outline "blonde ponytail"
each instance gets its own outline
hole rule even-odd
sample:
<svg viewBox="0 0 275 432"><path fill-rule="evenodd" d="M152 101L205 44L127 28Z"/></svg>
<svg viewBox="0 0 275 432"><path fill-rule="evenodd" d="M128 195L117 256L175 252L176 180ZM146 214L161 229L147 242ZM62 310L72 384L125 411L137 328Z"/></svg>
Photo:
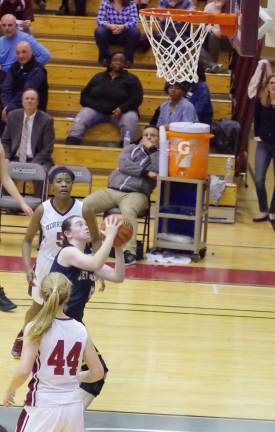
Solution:
<svg viewBox="0 0 275 432"><path fill-rule="evenodd" d="M52 322L56 315L60 305L64 304L68 300L70 293L71 287L71 283L66 276L60 273L56 272L52 272L43 279L40 290L40 293L44 301L44 305L40 311L36 316L30 329L27 336L31 341L40 342L41 338L46 331L52 326Z"/></svg>

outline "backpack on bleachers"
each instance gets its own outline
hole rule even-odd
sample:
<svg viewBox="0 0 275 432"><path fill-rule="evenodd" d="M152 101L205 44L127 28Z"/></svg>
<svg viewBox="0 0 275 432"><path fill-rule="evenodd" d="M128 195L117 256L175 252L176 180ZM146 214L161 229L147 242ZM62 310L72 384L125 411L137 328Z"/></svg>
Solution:
<svg viewBox="0 0 275 432"><path fill-rule="evenodd" d="M211 141L211 147L214 152L221 154L232 154L236 155L238 150L240 134L240 126L239 122L229 119L225 118L220 120L212 122L211 127L211 132L214 136Z"/></svg>

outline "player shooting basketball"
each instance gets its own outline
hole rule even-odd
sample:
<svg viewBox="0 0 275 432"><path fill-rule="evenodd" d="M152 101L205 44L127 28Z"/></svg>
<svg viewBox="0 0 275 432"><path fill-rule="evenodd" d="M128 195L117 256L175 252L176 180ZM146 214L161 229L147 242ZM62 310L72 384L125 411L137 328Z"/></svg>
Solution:
<svg viewBox="0 0 275 432"><path fill-rule="evenodd" d="M64 221L62 225L62 232L64 240L64 246L56 256L52 265L51 272L59 272L65 275L72 283L72 291L65 308L65 313L70 317L82 322L85 306L94 290L94 277L118 283L124 281L124 260L123 249L120 245L115 247L115 252L116 256L114 269L105 264L116 237L119 228L122 224L122 221L114 216L105 219L105 239L97 252L93 255L87 253L86 245L90 238L90 234L88 228L84 219L78 216L71 216ZM81 383L82 399L86 409L93 399L100 393L104 383L104 378L92 383ZM104 361L100 355L100 358L106 374L108 370Z"/></svg>

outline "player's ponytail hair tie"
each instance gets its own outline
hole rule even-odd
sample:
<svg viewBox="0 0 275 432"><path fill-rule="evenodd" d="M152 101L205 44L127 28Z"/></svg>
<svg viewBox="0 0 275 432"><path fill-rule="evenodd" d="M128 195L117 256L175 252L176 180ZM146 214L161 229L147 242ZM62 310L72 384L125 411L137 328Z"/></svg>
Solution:
<svg viewBox="0 0 275 432"><path fill-rule="evenodd" d="M53 287L52 294L54 294L58 293L58 286L57 285Z"/></svg>

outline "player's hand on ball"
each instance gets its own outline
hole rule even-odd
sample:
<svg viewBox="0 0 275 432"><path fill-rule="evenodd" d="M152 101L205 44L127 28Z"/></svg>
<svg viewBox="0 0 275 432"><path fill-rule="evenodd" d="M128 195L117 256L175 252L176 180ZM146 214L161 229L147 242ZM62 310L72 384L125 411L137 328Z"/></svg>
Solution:
<svg viewBox="0 0 275 432"><path fill-rule="evenodd" d="M118 230L118 229L122 224L122 220L114 216L108 216L104 221L104 225L101 226L101 232L105 238L109 238L110 237L114 240L117 234Z"/></svg>
<svg viewBox="0 0 275 432"><path fill-rule="evenodd" d="M133 232L133 228L131 223L125 218L120 214L116 214L114 217L118 220L119 220L119 224L118 226L116 235L113 241L113 246L116 247L120 247L124 245L129 241L132 236ZM105 223L111 216L110 216L103 220L103 221L101 225L101 232L103 235L103 239L104 237Z"/></svg>

